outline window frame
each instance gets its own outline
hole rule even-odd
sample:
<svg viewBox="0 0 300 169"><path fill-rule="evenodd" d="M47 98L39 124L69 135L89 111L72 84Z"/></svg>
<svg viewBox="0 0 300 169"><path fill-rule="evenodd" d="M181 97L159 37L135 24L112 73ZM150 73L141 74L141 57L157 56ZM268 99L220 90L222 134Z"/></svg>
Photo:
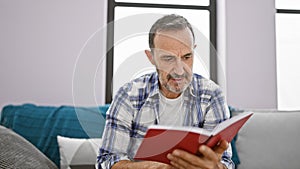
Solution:
<svg viewBox="0 0 300 169"><path fill-rule="evenodd" d="M188 5L181 5L161 4L139 3L117 2L114 0L107 0L108 7L107 16L107 39L106 44L107 42L106 53L106 79L105 102L110 104L112 100L113 67L114 59L113 61L114 51L114 26L113 22L115 18L115 7L140 7L153 8L188 9L207 10L210 14L209 24L210 26L210 35L209 39L211 44L215 49L210 48L210 78L217 83L217 56L216 52L217 46L217 17L216 4L216 0L208 0L210 1L208 6Z"/></svg>
<svg viewBox="0 0 300 169"><path fill-rule="evenodd" d="M300 15L300 9L292 9L280 8L276 8L276 14L287 14L292 15L296 14ZM277 84L277 97L278 95L279 89L278 82L279 84L278 74L279 70L278 68L278 64L276 64L276 68ZM277 109L281 108L279 109L282 110L294 110L294 108L283 108L283 109L278 106L280 106L279 101L280 101L278 97L277 99ZM276 60L277 58L279 56L276 56ZM277 32L276 33L277 35Z"/></svg>

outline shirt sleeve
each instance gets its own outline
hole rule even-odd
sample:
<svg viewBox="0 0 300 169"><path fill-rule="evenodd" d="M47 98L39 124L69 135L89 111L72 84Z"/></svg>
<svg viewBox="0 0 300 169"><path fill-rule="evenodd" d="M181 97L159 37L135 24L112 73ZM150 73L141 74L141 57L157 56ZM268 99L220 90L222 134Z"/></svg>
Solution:
<svg viewBox="0 0 300 169"><path fill-rule="evenodd" d="M234 169L235 167L235 165L231 159L232 155L232 151L231 144L229 144L229 146L227 150L223 153L221 163L225 165L227 168L228 169Z"/></svg>
<svg viewBox="0 0 300 169"><path fill-rule="evenodd" d="M218 86L217 88L216 88L210 92L211 94L211 98L209 104L209 105L206 110L204 127L205 129L212 130L217 124L230 118L230 114L228 106L225 100L225 98L222 92ZM234 164L232 160L231 161L232 154L232 150L230 142L227 150L223 153L221 162L229 169L234 169Z"/></svg>
<svg viewBox="0 0 300 169"><path fill-rule="evenodd" d="M116 163L121 160L130 160L127 154L127 149L129 144L130 138L130 132L132 117L133 117L132 112L132 107L130 104L129 97L123 89L120 89L113 101L107 113L106 118L106 124L102 138L102 145L99 151L99 154L97 158L97 167L104 169L109 169Z"/></svg>

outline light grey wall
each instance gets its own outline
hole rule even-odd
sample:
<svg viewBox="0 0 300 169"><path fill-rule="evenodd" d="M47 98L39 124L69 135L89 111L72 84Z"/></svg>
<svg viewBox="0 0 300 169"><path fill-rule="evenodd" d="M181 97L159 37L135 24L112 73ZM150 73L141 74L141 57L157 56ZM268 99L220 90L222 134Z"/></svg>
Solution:
<svg viewBox="0 0 300 169"><path fill-rule="evenodd" d="M95 38L87 40L106 23L106 0L94 0L87 2L83 0L57 0L49 1L43 0L11 1L1 0L0 5L0 80L0 108L6 104L34 103L48 105L73 105L73 96L76 96L76 105L89 105L97 103L104 103L104 87L103 74L94 75L96 65L98 73L105 69L102 64L95 65L99 60L94 61L97 53L101 56L101 51L105 38L102 37L101 42L96 42ZM218 17L223 19L219 24L218 32L221 38L218 42L219 61L223 67L226 80L222 79L221 85L224 89L227 96L228 103L232 106L246 108L276 108L276 86L275 41L275 17L274 0L220 0L219 6ZM91 84L92 77L84 78L86 74L96 76L95 84Z"/></svg>
<svg viewBox="0 0 300 169"><path fill-rule="evenodd" d="M226 18L226 38L225 42L226 48L226 86L227 98L229 105L242 108L253 108L260 109L271 108L276 109L277 107L276 71L275 34L275 4L274 0L226 0L225 12Z"/></svg>
<svg viewBox="0 0 300 169"><path fill-rule="evenodd" d="M11 104L34 103L42 105L73 105L73 95L72 84L73 78L80 52L92 34L100 28L106 23L106 1L100 0L93 0L89 1L81 0L15 0L17 1L2 0L0 3L0 51L0 108L7 104ZM95 99L98 104L104 103L104 89L103 84L98 83L98 87ZM87 45L89 49L85 49L85 57L90 53L100 53L101 45L98 40L97 44ZM91 98L78 99L76 104L83 105L91 105ZM83 83L80 88L85 89L91 86ZM96 75L101 78L104 75ZM80 81L85 81L82 77Z"/></svg>

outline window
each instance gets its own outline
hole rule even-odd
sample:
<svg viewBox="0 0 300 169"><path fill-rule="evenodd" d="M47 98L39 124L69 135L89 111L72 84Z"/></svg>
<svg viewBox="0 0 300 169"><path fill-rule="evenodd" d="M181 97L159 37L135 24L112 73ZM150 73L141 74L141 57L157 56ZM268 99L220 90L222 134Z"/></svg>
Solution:
<svg viewBox="0 0 300 169"><path fill-rule="evenodd" d="M148 62L143 50L150 48L148 46L148 32L155 21L164 15L173 13L181 15L187 18L193 26L195 33L197 47L195 52L194 71L204 76L215 80L216 78L215 54L215 50L210 50L216 47L216 29L215 24L216 20L215 3L211 0L188 0L184 1L180 0L117 0L108 0L108 24L109 24L107 41L108 45L107 62L106 91L106 102L110 103L113 95L123 84L140 75L151 71L155 71L155 68Z"/></svg>
<svg viewBox="0 0 300 169"><path fill-rule="evenodd" d="M277 80L277 95L278 109L283 110L293 110L300 109L299 97L300 97L300 59L299 55L300 51L300 13L300 1L290 0L277 0L276 3L277 12L276 15L276 40Z"/></svg>
<svg viewBox="0 0 300 169"><path fill-rule="evenodd" d="M209 4L209 0L189 0L185 1L179 0L116 0L116 2L124 2L139 3L162 4L185 5L208 6Z"/></svg>

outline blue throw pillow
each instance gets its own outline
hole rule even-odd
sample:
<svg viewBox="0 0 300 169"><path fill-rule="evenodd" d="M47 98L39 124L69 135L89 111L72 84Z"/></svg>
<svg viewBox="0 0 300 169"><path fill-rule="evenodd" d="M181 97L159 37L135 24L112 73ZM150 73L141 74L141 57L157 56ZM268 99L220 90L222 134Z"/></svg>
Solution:
<svg viewBox="0 0 300 169"><path fill-rule="evenodd" d="M1 116L0 124L12 129L29 141L34 145L57 165L60 166L60 157L57 139L57 135L75 138L100 138L102 135L105 123L105 113L109 106L110 105L106 105L98 107L82 107L62 106L58 107L44 106L38 106L31 104L25 104L19 106L11 105L5 106L2 111Z"/></svg>

